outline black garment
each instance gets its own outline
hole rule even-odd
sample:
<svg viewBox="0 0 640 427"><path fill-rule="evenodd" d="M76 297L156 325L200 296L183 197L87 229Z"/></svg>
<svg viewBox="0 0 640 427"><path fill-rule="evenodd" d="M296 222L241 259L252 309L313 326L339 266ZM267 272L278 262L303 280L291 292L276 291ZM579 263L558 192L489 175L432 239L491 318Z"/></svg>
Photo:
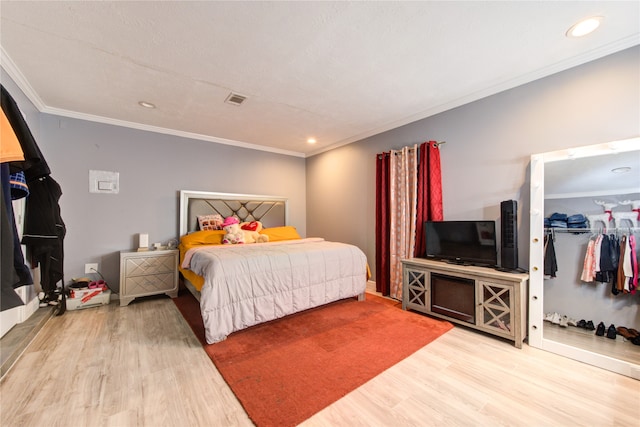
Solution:
<svg viewBox="0 0 640 427"><path fill-rule="evenodd" d="M21 161L9 162L12 174L23 170L31 194L26 198L25 213L25 222L22 242L27 248L27 256L32 268L41 266L41 286L46 295L45 299L49 301L58 301L57 285L58 281L63 280L63 240L66 233L66 229L60 214L60 208L58 202L62 194L61 189L57 182L50 177L50 170L34 138L15 101L5 89L1 86L1 99L2 109L14 132L21 146L25 159ZM64 291L62 292L62 300L58 314L63 314L65 307Z"/></svg>
<svg viewBox="0 0 640 427"><path fill-rule="evenodd" d="M595 281L603 283L607 283L611 281L613 273L613 265L611 257L611 251L610 240L608 235L603 235L600 247L600 271L596 272Z"/></svg>
<svg viewBox="0 0 640 427"><path fill-rule="evenodd" d="M14 211L13 211L11 191L9 181L10 181L9 166L7 162L0 165L0 180L2 185L3 195L3 206L6 210L9 224L6 224L7 229L2 228L2 232L13 238L13 245L12 249L13 255L13 268L17 276L13 280L12 287L16 288L21 286L33 284L33 280L29 269L25 264L24 258L16 225ZM3 251L3 255L9 253Z"/></svg>
<svg viewBox="0 0 640 427"><path fill-rule="evenodd" d="M21 146L25 160L10 162L10 172L15 173L24 170L27 183L34 179L51 174L50 170L20 110L15 101L4 87L0 84L1 94L1 106Z"/></svg>
<svg viewBox="0 0 640 427"><path fill-rule="evenodd" d="M618 238L614 233L609 236L610 250L610 257L613 268L611 275L611 290L612 294L616 295L619 293L617 289L617 283L618 269L620 258L620 242Z"/></svg>
<svg viewBox="0 0 640 427"><path fill-rule="evenodd" d="M4 311L24 304L22 300L12 287L19 279L14 268L14 237L13 230L10 223L10 218L8 214L8 207L6 203L5 190L4 182L0 189L2 196L0 199L1 206L0 211L0 226L1 230L0 237L1 262L0 279L0 310ZM3 171L5 165L8 170L7 165L3 163Z"/></svg>
<svg viewBox="0 0 640 427"><path fill-rule="evenodd" d="M556 276L557 269L557 262L553 238L549 233L545 237L545 243L544 270L544 274L553 278L557 277Z"/></svg>
<svg viewBox="0 0 640 427"><path fill-rule="evenodd" d="M25 217L25 224L22 241L27 246L27 257L32 267L41 266L41 285L44 292L49 294L56 290L56 283L63 279L63 239L66 233L66 228L60 214L60 208L58 202L62 194L59 184L49 176L45 176L29 183L30 195L26 200Z"/></svg>

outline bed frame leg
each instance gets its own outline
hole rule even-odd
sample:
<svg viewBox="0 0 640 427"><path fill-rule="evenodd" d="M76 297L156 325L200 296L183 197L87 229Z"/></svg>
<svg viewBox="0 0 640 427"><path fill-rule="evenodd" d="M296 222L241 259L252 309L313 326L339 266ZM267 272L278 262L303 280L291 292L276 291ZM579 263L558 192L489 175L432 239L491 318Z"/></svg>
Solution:
<svg viewBox="0 0 640 427"><path fill-rule="evenodd" d="M365 301L365 292L364 292L360 294L358 294L357 299L359 301Z"/></svg>

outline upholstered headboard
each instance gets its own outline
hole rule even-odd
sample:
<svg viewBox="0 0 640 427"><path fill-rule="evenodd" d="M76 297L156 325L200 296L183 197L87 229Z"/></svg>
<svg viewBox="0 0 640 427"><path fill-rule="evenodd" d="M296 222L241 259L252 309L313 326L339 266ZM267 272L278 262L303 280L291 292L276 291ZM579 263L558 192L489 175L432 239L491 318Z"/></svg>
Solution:
<svg viewBox="0 0 640 427"><path fill-rule="evenodd" d="M236 216L242 221L260 221L265 228L287 225L287 199L282 197L207 192L182 190L180 194L180 213L179 236L198 230L198 216L219 214L224 218L230 216Z"/></svg>

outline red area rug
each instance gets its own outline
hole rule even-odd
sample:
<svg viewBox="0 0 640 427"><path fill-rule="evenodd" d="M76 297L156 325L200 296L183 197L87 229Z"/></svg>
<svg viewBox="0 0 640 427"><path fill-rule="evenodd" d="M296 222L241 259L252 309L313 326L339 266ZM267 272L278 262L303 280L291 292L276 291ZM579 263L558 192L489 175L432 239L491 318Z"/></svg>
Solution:
<svg viewBox="0 0 640 427"><path fill-rule="evenodd" d="M359 302L354 299L343 300L233 333L224 341L208 346L204 340L204 329L197 300L186 290L173 300L202 343L204 348L255 424L260 427L275 426L295 426L437 338L453 327L450 323L402 310L400 303L368 294L365 301Z"/></svg>

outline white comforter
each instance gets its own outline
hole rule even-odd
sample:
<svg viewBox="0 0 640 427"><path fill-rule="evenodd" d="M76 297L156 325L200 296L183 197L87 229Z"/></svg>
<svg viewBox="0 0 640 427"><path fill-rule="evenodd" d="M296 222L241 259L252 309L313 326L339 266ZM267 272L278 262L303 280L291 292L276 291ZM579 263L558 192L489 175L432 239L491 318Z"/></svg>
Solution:
<svg viewBox="0 0 640 427"><path fill-rule="evenodd" d="M222 245L202 247L191 249L186 253L182 266L205 278L205 282L201 290L200 303L206 334L206 341L211 344L225 339L231 333L264 322L341 299L352 297L364 293L366 286L366 256L358 247L342 243L330 242L316 238L289 241L240 245Z"/></svg>

